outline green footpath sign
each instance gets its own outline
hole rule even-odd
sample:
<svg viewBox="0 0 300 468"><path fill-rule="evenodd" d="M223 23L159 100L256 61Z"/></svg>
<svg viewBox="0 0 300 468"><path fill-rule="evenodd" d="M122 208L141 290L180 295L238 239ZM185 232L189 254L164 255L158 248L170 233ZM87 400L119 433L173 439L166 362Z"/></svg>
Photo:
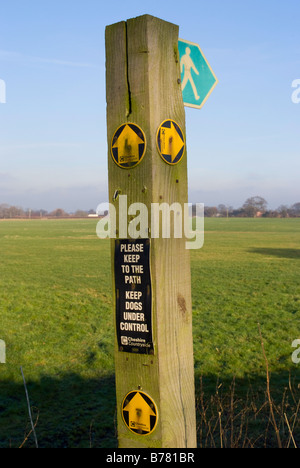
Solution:
<svg viewBox="0 0 300 468"><path fill-rule="evenodd" d="M182 89L184 105L188 107L198 108L202 108L204 104L218 83L218 80L215 75L203 53L199 45L185 40L179 39L178 47L179 47L181 73Z"/></svg>

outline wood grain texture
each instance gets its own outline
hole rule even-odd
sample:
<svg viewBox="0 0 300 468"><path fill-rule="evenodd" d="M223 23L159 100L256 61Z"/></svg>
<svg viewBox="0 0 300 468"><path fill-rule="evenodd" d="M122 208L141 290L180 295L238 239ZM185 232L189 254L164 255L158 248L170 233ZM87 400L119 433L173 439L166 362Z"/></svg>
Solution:
<svg viewBox="0 0 300 468"><path fill-rule="evenodd" d="M112 203L115 191L128 196L128 203L143 202L148 206L150 223L151 203L188 203L187 180L187 159L186 152L181 162L174 166L167 165L159 155L156 144L156 134L161 123L167 119L176 120L185 134L185 113L182 98L178 49L178 26L147 15L106 27L107 114L109 197ZM119 352L116 341L115 361L117 394L119 447L191 448L196 446L196 434L193 353L190 264L189 251L185 249L185 239L160 239L151 239L151 271L153 295L153 305L154 355L135 355ZM150 395L157 405L159 417L157 428L148 436L133 435L125 426L121 416L121 405L126 393L139 388ZM144 130L147 140L147 149L142 163L130 170L121 169L113 161L110 154L110 143L115 130L125 122L135 123ZM114 256L114 240L112 240L112 265Z"/></svg>

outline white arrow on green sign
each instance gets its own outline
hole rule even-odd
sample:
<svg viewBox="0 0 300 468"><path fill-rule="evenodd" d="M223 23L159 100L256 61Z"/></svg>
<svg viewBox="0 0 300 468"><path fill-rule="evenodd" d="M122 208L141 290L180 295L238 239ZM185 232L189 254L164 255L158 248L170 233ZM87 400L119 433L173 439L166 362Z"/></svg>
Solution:
<svg viewBox="0 0 300 468"><path fill-rule="evenodd" d="M179 39L178 45L180 58L181 78L184 106L201 109L208 98L218 83L218 80L202 51L199 45L185 40Z"/></svg>

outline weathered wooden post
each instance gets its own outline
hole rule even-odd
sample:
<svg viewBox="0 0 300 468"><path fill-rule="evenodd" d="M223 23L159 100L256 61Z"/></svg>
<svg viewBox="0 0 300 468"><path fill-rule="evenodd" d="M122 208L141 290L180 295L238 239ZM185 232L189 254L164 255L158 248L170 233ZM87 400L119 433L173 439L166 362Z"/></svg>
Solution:
<svg viewBox="0 0 300 468"><path fill-rule="evenodd" d="M185 114L182 96L178 47L178 26L147 15L106 27L107 128L108 136L109 201L115 206L117 214L116 239L111 239L112 264L113 274L116 353L115 358L119 448L196 448L196 438L190 266L189 252L183 238L162 238L151 224L151 208L153 203L173 205L175 218L179 214L174 207L188 202L187 179L187 161L185 141ZM148 209L149 230L141 233L142 239L131 240L123 220L126 207L138 202L143 203ZM133 220L129 212L128 221Z"/></svg>

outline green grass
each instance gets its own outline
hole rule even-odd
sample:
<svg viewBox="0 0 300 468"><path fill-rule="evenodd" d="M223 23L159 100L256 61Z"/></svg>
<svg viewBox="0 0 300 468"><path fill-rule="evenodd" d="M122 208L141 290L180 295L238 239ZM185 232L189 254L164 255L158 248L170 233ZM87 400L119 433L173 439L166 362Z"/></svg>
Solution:
<svg viewBox="0 0 300 468"><path fill-rule="evenodd" d="M96 220L84 220L34 221L0 221L0 339L5 340L7 347L7 364L0 366L0 447L17 447L23 442L28 420L26 403L20 368L23 367L34 412L39 412L37 433L41 447L116 447L113 345L113 314L112 310L109 242L96 238ZM228 389L234 377L242 400L250 388L259 395L265 387L265 366L257 324L260 323L270 367L275 398L280 401L290 373L296 386L300 383L300 367L291 362L292 341L300 337L300 219L205 219L205 244L203 249L191 253L193 297L195 372L197 394L200 394L200 379L202 375L207 396L214 394L217 378ZM25 446L34 446L31 436ZM296 435L300 444L299 426Z"/></svg>
<svg viewBox="0 0 300 468"><path fill-rule="evenodd" d="M114 437L114 416L112 384L113 380L113 341L109 244L96 238L94 221L37 221L25 222L0 222L0 249L1 253L0 276L0 308L1 312L0 335L7 345L7 364L0 367L1 376L0 389L0 446L15 446L22 442L27 421L24 396L20 374L22 364L33 405L39 408L39 437L43 446L88 446L90 442L90 424L94 421L92 428L99 438L95 443L110 444ZM109 422L107 428L103 422L103 411Z"/></svg>
<svg viewBox="0 0 300 468"><path fill-rule="evenodd" d="M207 374L242 377L263 374L265 370L262 356L257 324L260 322L268 356L273 372L291 369L293 365L291 358L291 342L300 336L300 289L299 284L300 262L300 220L230 219L207 219L206 224L205 245L203 249L194 253L192 257L192 269L196 371Z"/></svg>

